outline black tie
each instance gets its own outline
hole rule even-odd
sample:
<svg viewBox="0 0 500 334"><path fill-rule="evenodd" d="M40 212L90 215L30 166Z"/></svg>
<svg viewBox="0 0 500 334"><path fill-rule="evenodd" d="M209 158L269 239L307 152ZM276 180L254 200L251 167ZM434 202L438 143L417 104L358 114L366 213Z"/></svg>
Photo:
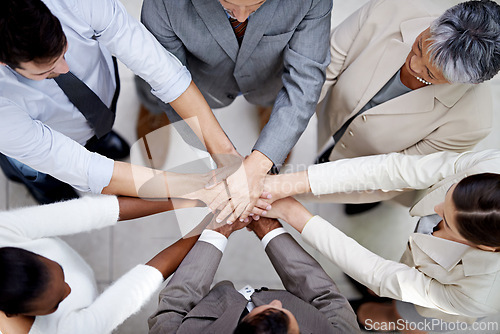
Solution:
<svg viewBox="0 0 500 334"><path fill-rule="evenodd" d="M115 118L116 102L119 90L116 62L114 58L115 67L115 71L117 82L117 88L110 108L108 108L94 92L83 82L72 73L70 72L60 75L54 79L59 86L61 88L68 98L85 117L95 132L95 136L99 139L111 131Z"/></svg>

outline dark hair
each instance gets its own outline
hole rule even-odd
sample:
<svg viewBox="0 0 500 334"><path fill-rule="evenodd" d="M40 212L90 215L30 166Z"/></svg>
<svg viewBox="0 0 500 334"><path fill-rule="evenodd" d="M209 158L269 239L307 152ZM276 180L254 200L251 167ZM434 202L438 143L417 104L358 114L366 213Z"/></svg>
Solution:
<svg viewBox="0 0 500 334"><path fill-rule="evenodd" d="M461 180L457 185L452 195L452 199L456 209L456 219L458 232L466 239L476 245L480 245L494 247L500 247L500 174L484 173L469 176Z"/></svg>
<svg viewBox="0 0 500 334"><path fill-rule="evenodd" d="M66 39L59 20L55 17L41 0L2 0L0 3L0 61L6 64L12 68L18 68L21 62L35 61L40 63L52 60L60 56L64 50L66 43Z"/></svg>
<svg viewBox="0 0 500 334"><path fill-rule="evenodd" d="M40 255L31 252L23 249L12 247L0 248L0 310L9 315L23 314L31 311L31 303L45 291L49 284L50 276L47 267L40 259Z"/></svg>
<svg viewBox="0 0 500 334"><path fill-rule="evenodd" d="M431 61L442 70L445 78L452 83L467 83L476 84L491 79L500 69L500 5L493 1L487 0L467 1L451 7L431 24L430 30L432 42L429 47Z"/></svg>
<svg viewBox="0 0 500 334"><path fill-rule="evenodd" d="M280 310L269 308L251 317L247 317L242 320L238 325L235 330L233 334L251 334L253 333L258 334L287 334L290 321L289 317L282 311Z"/></svg>

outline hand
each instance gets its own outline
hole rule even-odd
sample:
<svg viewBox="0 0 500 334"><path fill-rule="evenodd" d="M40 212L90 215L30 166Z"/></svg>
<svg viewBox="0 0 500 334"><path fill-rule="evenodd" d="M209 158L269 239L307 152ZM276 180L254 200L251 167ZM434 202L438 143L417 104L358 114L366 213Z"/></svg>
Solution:
<svg viewBox="0 0 500 334"><path fill-rule="evenodd" d="M232 175L227 178L227 189L230 195L231 199L224 207L218 207L222 209L217 220L221 223L225 217L228 223L232 223L239 217L240 221L244 221L252 212L252 210L259 200L263 190L263 183L268 172L273 163L259 151L255 151L244 160L242 165ZM260 205L267 207L268 205L261 201Z"/></svg>
<svg viewBox="0 0 500 334"><path fill-rule="evenodd" d="M288 213L294 208L298 206L303 206L299 202L292 197L286 197L286 198L278 200L274 202L271 209L266 212L265 217L270 218L282 219L283 220L288 221L288 217L287 213Z"/></svg>
<svg viewBox="0 0 500 334"><path fill-rule="evenodd" d="M231 224L226 224L220 225L222 224L215 223L212 221L207 227L207 229L210 229L218 232L222 234L227 238L234 232L241 229L245 227L249 224L249 222L245 222L237 221L235 223Z"/></svg>
<svg viewBox="0 0 500 334"><path fill-rule="evenodd" d="M277 228L282 227L281 223L277 220L263 217L261 219L257 221L253 220L249 225L248 223L247 229L251 230L256 234L259 239L261 239L268 233L273 230Z"/></svg>

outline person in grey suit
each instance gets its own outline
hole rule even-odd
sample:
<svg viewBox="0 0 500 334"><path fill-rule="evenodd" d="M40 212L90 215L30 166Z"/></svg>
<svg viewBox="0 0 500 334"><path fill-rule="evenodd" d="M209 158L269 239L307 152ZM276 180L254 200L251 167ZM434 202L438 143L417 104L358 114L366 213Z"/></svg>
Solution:
<svg viewBox="0 0 500 334"><path fill-rule="evenodd" d="M223 281L210 288L222 256L225 244L221 244L215 240L217 236L225 240L233 231L246 225L241 223L223 226L217 231L205 230L199 240L185 258L166 287L160 293L160 302L157 310L149 319L150 334L169 333L297 333L352 333L359 332L355 314L344 296L340 294L335 284L316 261L285 231L277 220L262 218L258 222L254 221L249 226L263 242L267 254L287 290L274 290L263 288L254 290L248 286L238 292L230 281ZM270 324L275 327L266 329Z"/></svg>
<svg viewBox="0 0 500 334"><path fill-rule="evenodd" d="M325 77L325 68L330 63L329 43L332 0L314 0L310 1L294 0L194 0L164 1L144 0L141 20L163 46L177 57L190 71L195 82L211 108L228 107L240 93L249 103L273 107L269 121L262 131L251 153L243 162L245 173L238 173L228 179L229 189L236 199L247 196L248 200L235 200L234 214L228 219L233 222L241 213L246 212L241 218L245 218L255 203L263 188L263 178L273 166L280 166L305 129L315 109ZM161 102L147 103L150 88L139 86L139 94L150 111L159 112L166 111L171 121L197 117L206 146L220 167L217 155L238 154L212 113L195 110L177 115L168 105ZM221 211L221 216L228 215L232 210L228 208ZM237 27L233 29L231 19ZM244 25L244 35L240 32Z"/></svg>

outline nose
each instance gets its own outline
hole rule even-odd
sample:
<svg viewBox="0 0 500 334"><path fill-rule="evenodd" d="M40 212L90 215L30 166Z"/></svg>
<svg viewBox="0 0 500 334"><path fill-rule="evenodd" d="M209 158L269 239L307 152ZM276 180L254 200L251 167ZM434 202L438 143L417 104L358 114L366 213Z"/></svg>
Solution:
<svg viewBox="0 0 500 334"><path fill-rule="evenodd" d="M69 72L69 66L63 56L56 64L56 65L54 68L53 72L59 74L63 74Z"/></svg>
<svg viewBox="0 0 500 334"><path fill-rule="evenodd" d="M243 22L247 20L252 11L243 7L236 7L235 9L234 7L233 13L234 17L240 22Z"/></svg>
<svg viewBox="0 0 500 334"><path fill-rule="evenodd" d="M275 307L282 308L282 304L281 301L277 300L273 300L269 305Z"/></svg>

